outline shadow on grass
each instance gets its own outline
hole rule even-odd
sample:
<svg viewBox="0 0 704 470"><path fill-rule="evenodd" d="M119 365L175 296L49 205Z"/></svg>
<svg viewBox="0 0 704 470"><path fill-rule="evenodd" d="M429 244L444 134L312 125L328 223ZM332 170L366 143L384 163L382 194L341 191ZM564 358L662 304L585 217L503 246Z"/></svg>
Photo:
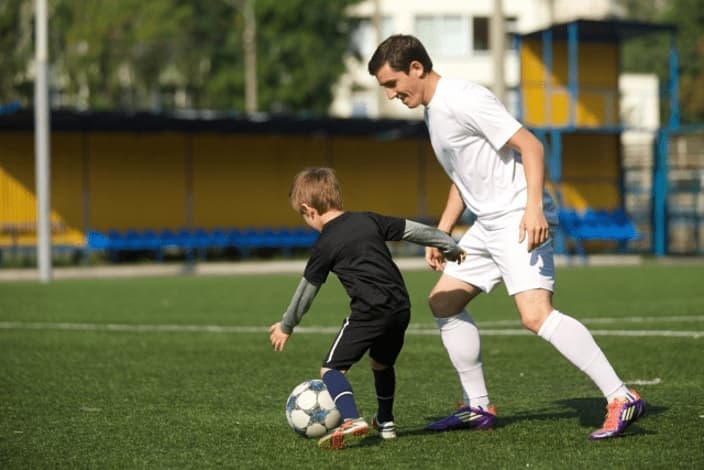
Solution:
<svg viewBox="0 0 704 470"><path fill-rule="evenodd" d="M577 415L580 425L589 428L598 429L603 423L605 416L605 401L603 397L594 397L590 398L575 398L553 402L562 407L570 408L574 411L554 411L554 409L532 410L527 414L499 415L494 426L497 430L513 424L528 421L553 421L559 419L574 419ZM434 431L421 427L413 429L399 431L397 436L411 436L437 434L444 431ZM651 418L667 411L668 407L658 406L646 401L646 410L644 418ZM640 427L641 419L635 424L629 426L628 431L623 435L637 435L656 434L656 432L647 430ZM447 417L445 416L427 416L423 418L429 423ZM465 429L457 429L448 431L462 431ZM375 440L381 441L380 437Z"/></svg>
<svg viewBox="0 0 704 470"><path fill-rule="evenodd" d="M571 408L577 413L580 425L597 429L602 425L605 417L605 401L603 397L594 397L590 398L576 398L557 401L556 404ZM645 413L641 419L629 427L626 435L631 434L635 435L656 434L654 431L649 431L639 427L643 418L647 419L665 412L670 408L667 407L654 405L646 401Z"/></svg>

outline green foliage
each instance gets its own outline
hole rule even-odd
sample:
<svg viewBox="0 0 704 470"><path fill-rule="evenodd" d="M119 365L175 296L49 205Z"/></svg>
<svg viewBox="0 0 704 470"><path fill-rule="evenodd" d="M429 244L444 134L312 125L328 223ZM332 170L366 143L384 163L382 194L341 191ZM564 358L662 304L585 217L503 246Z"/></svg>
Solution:
<svg viewBox="0 0 704 470"><path fill-rule="evenodd" d="M677 27L677 46L679 54L681 120L686 123L704 122L704 57L704 0L681 0L664 2L656 0L622 0L630 16L637 20L671 23ZM655 34L629 41L624 47L623 56L624 70L628 72L656 73L663 84L669 77L668 58L670 46L670 40L667 34Z"/></svg>
<svg viewBox="0 0 704 470"><path fill-rule="evenodd" d="M50 2L50 60L52 64L54 95L63 105L97 109L156 110L183 107L187 108L242 111L244 107L244 73L243 33L244 29L243 0L119 0L57 0ZM332 99L332 87L344 70L343 58L349 47L354 20L345 16L346 7L360 0L253 0L256 21L258 101L260 111L326 113ZM31 102L31 90L17 90L26 79L23 74L32 50L31 23L33 12L33 0L7 0L0 3L0 47L13 53L0 56L0 65L5 72L0 79L0 93L4 100L16 94Z"/></svg>
<svg viewBox="0 0 704 470"><path fill-rule="evenodd" d="M383 468L387 469L516 468L703 468L704 456L701 446L702 343L703 265L676 266L648 265L627 267L559 269L556 302L560 309L581 319L593 330L671 330L700 332L700 337L637 337L596 335L597 340L625 381L652 381L636 386L648 403L648 412L623 438L592 443L586 436L603 421L603 398L583 374L568 364L547 342L530 335L490 335L487 330L521 328L514 307L501 286L495 293L477 298L472 312L484 334L482 344L487 382L500 419L494 432L427 433L422 429L427 422L450 411L459 394L458 380L436 333L425 299L438 274L430 272L404 272L414 304L412 323L397 369L396 416L399 438L385 443L373 434L358 447L336 452L320 451L313 441L300 438L288 428L284 415L285 399L294 385L315 375L333 334L295 332L283 353L272 352L265 327L279 319L300 276L199 277L57 281L47 285L0 282L0 468ZM347 300L337 280L329 279L301 326L338 326L347 309ZM361 412L368 417L375 411L375 393L366 361L362 361L349 372ZM255 327L239 332L138 330L139 325ZM67 323L107 327L98 331L58 329ZM9 322L50 323L37 329L10 326ZM131 330L106 329L110 325L133 325Z"/></svg>
<svg viewBox="0 0 704 470"><path fill-rule="evenodd" d="M24 0L1 0L0 6L0 56L0 105L27 96L32 93L32 85L27 76L27 64L33 53L33 41L32 18L33 11L30 4Z"/></svg>

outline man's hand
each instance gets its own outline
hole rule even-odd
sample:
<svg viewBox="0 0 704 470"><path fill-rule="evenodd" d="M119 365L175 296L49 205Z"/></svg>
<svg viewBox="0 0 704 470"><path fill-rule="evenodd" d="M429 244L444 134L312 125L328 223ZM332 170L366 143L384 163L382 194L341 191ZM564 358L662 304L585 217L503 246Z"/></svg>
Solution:
<svg viewBox="0 0 704 470"><path fill-rule="evenodd" d="M444 270L445 264L445 259L440 249L433 247L425 247L425 259L430 268L436 271L440 272Z"/></svg>
<svg viewBox="0 0 704 470"><path fill-rule="evenodd" d="M519 237L518 242L522 243L524 239L527 239L527 247L528 253L548 240L550 235L549 226L543 212L542 208L534 206L527 206L520 223L519 228Z"/></svg>
<svg viewBox="0 0 704 470"><path fill-rule="evenodd" d="M273 347L275 351L283 351L286 343L290 335L282 331L280 327L280 321L270 326L269 330L270 334L270 340Z"/></svg>

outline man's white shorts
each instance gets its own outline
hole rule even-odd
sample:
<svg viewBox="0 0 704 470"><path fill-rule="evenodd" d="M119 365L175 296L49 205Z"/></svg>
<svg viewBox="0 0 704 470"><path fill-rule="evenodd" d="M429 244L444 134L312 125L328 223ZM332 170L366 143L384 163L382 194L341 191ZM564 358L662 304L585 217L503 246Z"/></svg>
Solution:
<svg viewBox="0 0 704 470"><path fill-rule="evenodd" d="M552 237L531 252L527 252L527 242L518 243L519 233L519 220L514 223L506 223L503 228L490 230L475 222L459 241L459 245L464 249L467 255L462 264L447 261L444 273L475 286L487 293L503 280L510 296L523 291L539 288L553 291L555 280L555 269Z"/></svg>

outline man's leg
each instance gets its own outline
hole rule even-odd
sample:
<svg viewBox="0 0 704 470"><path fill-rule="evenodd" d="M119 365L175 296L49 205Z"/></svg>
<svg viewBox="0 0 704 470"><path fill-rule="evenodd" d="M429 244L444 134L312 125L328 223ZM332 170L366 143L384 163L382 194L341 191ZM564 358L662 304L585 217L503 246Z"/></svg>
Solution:
<svg viewBox="0 0 704 470"><path fill-rule="evenodd" d="M551 302L552 292L542 289L534 289L515 294L514 298L524 326L552 344L566 359L592 379L609 403L609 414L626 413L623 420L605 426L591 436L595 439L617 435L644 412L644 406L636 391L630 391L619 377L587 328L579 321L554 309ZM622 405L618 410L610 410L614 405Z"/></svg>
<svg viewBox="0 0 704 470"><path fill-rule="evenodd" d="M476 287L447 275L443 274L431 292L429 299L429 305L439 327L441 338L462 385L465 405L447 418L430 424L428 429L441 430L456 428L490 428L496 418L494 412L489 413L489 399L483 373L480 346L480 337L478 328L466 309L466 305L482 291Z"/></svg>

